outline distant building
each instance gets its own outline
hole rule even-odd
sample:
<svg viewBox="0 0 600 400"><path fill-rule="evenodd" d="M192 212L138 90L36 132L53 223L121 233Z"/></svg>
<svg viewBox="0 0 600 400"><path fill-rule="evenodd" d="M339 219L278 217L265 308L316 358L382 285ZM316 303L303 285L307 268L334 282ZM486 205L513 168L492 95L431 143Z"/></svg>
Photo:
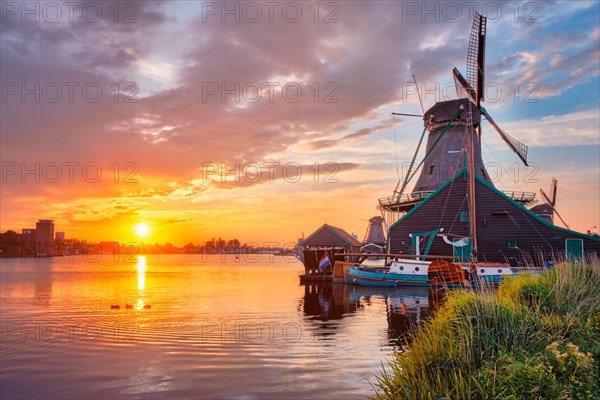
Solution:
<svg viewBox="0 0 600 400"><path fill-rule="evenodd" d="M36 239L36 230L32 228L24 228L23 227L21 236L25 243L27 243L34 244Z"/></svg>
<svg viewBox="0 0 600 400"><path fill-rule="evenodd" d="M98 248L99 254L118 254L119 252L119 246L120 248L119 242L113 241L103 241L99 243L98 244Z"/></svg>
<svg viewBox="0 0 600 400"><path fill-rule="evenodd" d="M36 255L39 256L52 256L54 253L54 220L41 220L36 223L35 236L36 237L35 241Z"/></svg>
<svg viewBox="0 0 600 400"><path fill-rule="evenodd" d="M345 257L337 254L340 253L357 253L362 245L357 239L343 229L325 224L300 243L304 256L305 276L311 275L320 274L319 262L324 253L326 253L332 268L335 261L345 261ZM325 273L331 270L329 269Z"/></svg>
<svg viewBox="0 0 600 400"><path fill-rule="evenodd" d="M65 233L63 232L56 232L55 239L55 240L60 241L64 241L65 239Z"/></svg>
<svg viewBox="0 0 600 400"><path fill-rule="evenodd" d="M383 226L384 222L383 218L379 216L376 216L369 219L369 226L366 237L360 252L380 253L380 254L385 252L386 243L386 239Z"/></svg>
<svg viewBox="0 0 600 400"><path fill-rule="evenodd" d="M29 254L33 254L35 251L35 229L31 228L23 228L21 235L21 239L23 239L23 247L22 251L25 253Z"/></svg>

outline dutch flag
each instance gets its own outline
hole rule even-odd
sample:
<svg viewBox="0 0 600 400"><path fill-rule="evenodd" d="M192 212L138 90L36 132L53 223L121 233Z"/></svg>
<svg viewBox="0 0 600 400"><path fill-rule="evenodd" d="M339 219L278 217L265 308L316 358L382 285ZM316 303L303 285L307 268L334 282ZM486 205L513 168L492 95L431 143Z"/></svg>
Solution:
<svg viewBox="0 0 600 400"><path fill-rule="evenodd" d="M331 266L329 259L326 252L324 252L319 261L319 270L322 271L326 268L326 267Z"/></svg>

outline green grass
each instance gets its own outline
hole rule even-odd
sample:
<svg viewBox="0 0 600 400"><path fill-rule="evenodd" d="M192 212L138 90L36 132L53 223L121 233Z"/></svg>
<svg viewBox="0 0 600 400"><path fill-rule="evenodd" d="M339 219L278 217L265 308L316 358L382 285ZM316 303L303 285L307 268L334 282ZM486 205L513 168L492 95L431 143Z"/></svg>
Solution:
<svg viewBox="0 0 600 400"><path fill-rule="evenodd" d="M388 367L384 367L374 383L375 397L382 399L591 399L600 399L600 261L596 258L585 265L564 265L536 275L528 274L506 279L497 291L453 291L437 314L419 330L408 351L396 354Z"/></svg>

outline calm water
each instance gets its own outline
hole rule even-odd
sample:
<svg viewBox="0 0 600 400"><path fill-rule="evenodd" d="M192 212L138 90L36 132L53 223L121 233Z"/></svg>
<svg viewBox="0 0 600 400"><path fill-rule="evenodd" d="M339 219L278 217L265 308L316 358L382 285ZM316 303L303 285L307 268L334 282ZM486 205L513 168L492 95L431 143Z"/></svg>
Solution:
<svg viewBox="0 0 600 400"><path fill-rule="evenodd" d="M258 259L195 255L151 255L116 261L108 254L96 263L79 257L45 260L0 260L1 303L0 398L5 399L101 399L191 398L200 399L364 398L372 393L369 381L394 351L401 349L404 342L399 339L427 315L431 296L427 289L370 289L341 284L321 286L300 286L297 277L302 268L300 263L287 258L264 255ZM121 309L111 309L117 303Z"/></svg>

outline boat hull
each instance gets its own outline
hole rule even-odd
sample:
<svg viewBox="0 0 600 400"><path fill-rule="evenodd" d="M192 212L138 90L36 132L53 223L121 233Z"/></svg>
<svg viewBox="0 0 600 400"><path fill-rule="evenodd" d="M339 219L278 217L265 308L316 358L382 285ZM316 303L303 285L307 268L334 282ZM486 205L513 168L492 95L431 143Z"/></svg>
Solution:
<svg viewBox="0 0 600 400"><path fill-rule="evenodd" d="M418 264L419 270L409 270L405 273L390 272L390 270L386 270L356 267L350 267L345 271L344 278L346 283L370 287L399 287L403 286L420 287L436 287L440 286L449 287L462 287L475 285L482 286L496 286L507 276L514 275L510 268L500 269L503 273L491 274L489 269L481 269L481 274L468 282L458 283L433 284L430 280L428 273L428 264Z"/></svg>
<svg viewBox="0 0 600 400"><path fill-rule="evenodd" d="M400 274L391 273L382 271L375 271L371 269L350 267L346 272L345 277L346 282L363 286L376 287L418 286L429 286L429 281L427 276Z"/></svg>

